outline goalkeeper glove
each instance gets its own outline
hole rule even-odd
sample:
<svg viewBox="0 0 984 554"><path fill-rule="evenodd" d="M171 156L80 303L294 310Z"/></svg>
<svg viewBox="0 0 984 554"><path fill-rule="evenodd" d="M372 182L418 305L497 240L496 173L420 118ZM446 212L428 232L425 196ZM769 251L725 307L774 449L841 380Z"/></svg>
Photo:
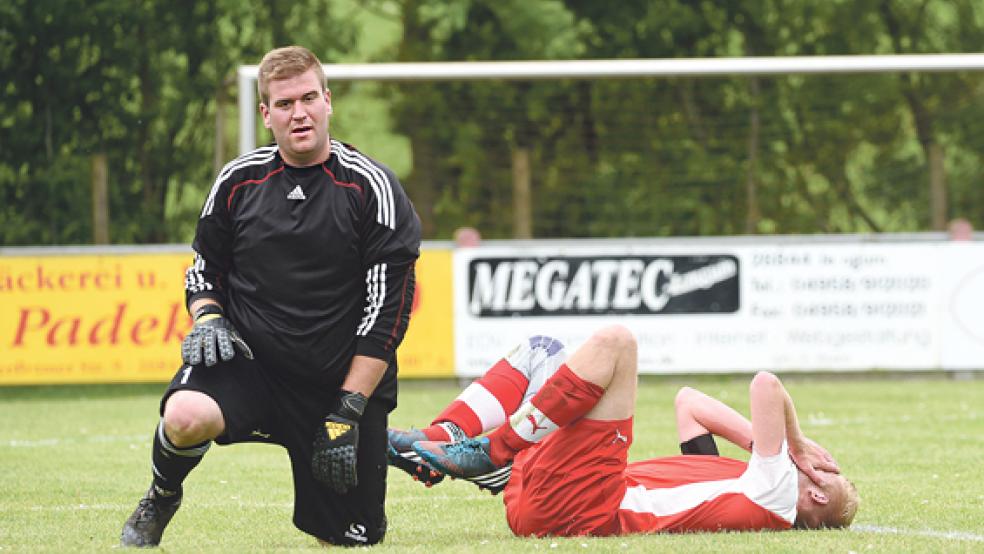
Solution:
<svg viewBox="0 0 984 554"><path fill-rule="evenodd" d="M252 351L229 320L225 318L222 308L214 304L207 304L196 313L194 326L182 343L181 350L184 363L192 365L200 364L204 360L206 366L212 366L218 363L219 356L224 362L234 358L236 347L248 359L253 359Z"/></svg>
<svg viewBox="0 0 984 554"><path fill-rule="evenodd" d="M359 436L358 421L366 407L367 399L362 393L343 391L339 399L339 407L325 418L323 424L319 425L314 438L312 462L312 471L315 478L339 494L344 494L358 485L357 470L357 451Z"/></svg>

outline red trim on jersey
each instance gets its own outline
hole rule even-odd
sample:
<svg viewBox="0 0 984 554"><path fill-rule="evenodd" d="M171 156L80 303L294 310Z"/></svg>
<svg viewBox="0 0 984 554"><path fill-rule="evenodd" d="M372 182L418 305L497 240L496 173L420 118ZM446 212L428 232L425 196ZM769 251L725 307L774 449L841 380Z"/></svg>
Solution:
<svg viewBox="0 0 984 554"><path fill-rule="evenodd" d="M412 264L410 268L405 275L404 281L401 293L400 305L396 314L395 321L390 337L385 346L388 351L396 338L402 319L401 315L406 302L407 291L409 279L414 270L415 264Z"/></svg>
<svg viewBox="0 0 984 554"><path fill-rule="evenodd" d="M286 168L283 164L278 168L271 171L261 179L252 179L240 182L234 185L231 190L227 200L227 210L231 210L231 205L233 197L237 190L244 185L253 184L261 184L265 182L274 175L281 172Z"/></svg>
<svg viewBox="0 0 984 554"><path fill-rule="evenodd" d="M329 169L325 163L322 163L322 166L326 174L328 174L336 185L344 187L353 188L359 191L360 194L364 194L363 188L359 185L354 183L341 181L337 179L333 172Z"/></svg>

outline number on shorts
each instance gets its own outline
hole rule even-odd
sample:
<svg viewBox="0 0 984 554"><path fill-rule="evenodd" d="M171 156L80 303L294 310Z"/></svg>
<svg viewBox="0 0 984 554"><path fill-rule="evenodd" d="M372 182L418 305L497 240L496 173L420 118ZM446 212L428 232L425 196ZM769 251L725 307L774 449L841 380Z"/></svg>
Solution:
<svg viewBox="0 0 984 554"><path fill-rule="evenodd" d="M188 381L193 368L192 366L187 366L183 371L183 376L180 382L182 384L186 384Z"/></svg>

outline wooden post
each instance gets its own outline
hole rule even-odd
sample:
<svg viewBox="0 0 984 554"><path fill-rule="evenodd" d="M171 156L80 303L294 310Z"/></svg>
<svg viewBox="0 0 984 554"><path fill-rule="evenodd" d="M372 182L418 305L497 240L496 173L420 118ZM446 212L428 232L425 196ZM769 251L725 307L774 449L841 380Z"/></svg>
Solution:
<svg viewBox="0 0 984 554"><path fill-rule="evenodd" d="M106 152L98 152L92 156L91 165L93 240L93 244L109 244L109 216L108 193L108 166Z"/></svg>
<svg viewBox="0 0 984 554"><path fill-rule="evenodd" d="M750 113L749 130L747 145L747 161L745 191L746 195L746 214L744 230L746 234L756 234L761 216L758 197L758 166L760 131L760 114L759 110L760 94L760 86L757 78L753 76L749 79L750 94L753 102Z"/></svg>
<svg viewBox="0 0 984 554"><path fill-rule="evenodd" d="M530 159L529 148L517 147L512 152L513 202L513 237L519 239L532 239L532 210L531 203L532 195L531 190Z"/></svg>
<svg viewBox="0 0 984 554"><path fill-rule="evenodd" d="M947 226L947 189L944 150L940 143L934 141L926 147L929 170L930 214L932 230L945 230Z"/></svg>
<svg viewBox="0 0 984 554"><path fill-rule="evenodd" d="M225 88L228 84L224 82L219 84L216 92L215 103L215 127L213 157L213 175L218 175L225 163L226 163L224 149L226 137L225 136L226 126L225 115L226 95Z"/></svg>

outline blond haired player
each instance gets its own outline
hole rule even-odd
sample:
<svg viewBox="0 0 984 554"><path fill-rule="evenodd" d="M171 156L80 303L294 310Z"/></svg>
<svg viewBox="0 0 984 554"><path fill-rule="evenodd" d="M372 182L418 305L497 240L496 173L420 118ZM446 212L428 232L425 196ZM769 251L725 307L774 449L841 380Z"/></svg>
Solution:
<svg viewBox="0 0 984 554"><path fill-rule="evenodd" d="M444 474L470 480L494 493L503 490L507 521L515 534L522 536L613 535L635 533L717 531L839 527L850 525L859 503L856 491L826 450L806 437L800 428L792 400L776 375L760 371L750 383L751 420L697 390L684 387L677 396L677 423L683 455L628 463L637 384L635 337L625 327L611 326L597 332L568 359L560 342L545 336L532 337L470 386L427 429L406 431L390 430L391 462L431 485ZM748 462L717 456L715 433L752 452Z"/></svg>

